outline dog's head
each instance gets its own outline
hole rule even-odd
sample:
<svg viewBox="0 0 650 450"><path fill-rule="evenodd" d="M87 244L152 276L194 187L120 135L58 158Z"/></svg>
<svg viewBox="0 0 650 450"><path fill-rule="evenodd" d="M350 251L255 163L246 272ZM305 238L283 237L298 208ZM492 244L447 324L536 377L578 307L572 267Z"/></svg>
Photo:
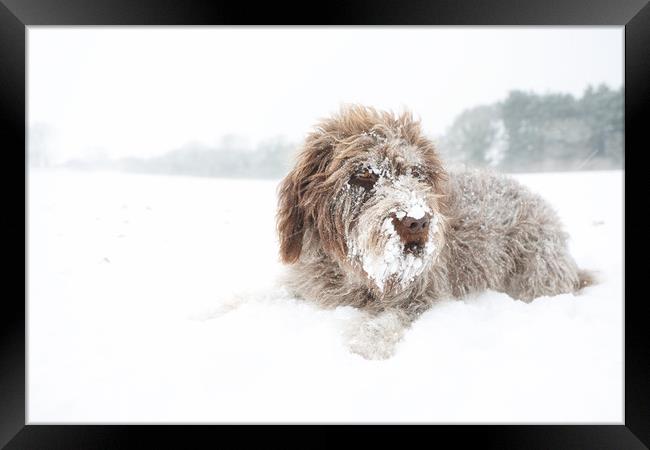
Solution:
<svg viewBox="0 0 650 450"><path fill-rule="evenodd" d="M379 295L404 289L436 260L444 241L444 198L446 175L431 142L422 135L419 124L408 112L399 116L360 106L348 106L332 118L322 121L306 139L295 166L279 186L278 226L281 258L286 263L294 263L300 258L306 236L329 257L354 273Z"/></svg>

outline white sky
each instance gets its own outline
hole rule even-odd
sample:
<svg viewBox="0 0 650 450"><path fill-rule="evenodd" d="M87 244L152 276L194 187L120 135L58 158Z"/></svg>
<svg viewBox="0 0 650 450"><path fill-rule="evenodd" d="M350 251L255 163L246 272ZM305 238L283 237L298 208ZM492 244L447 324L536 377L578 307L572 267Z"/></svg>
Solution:
<svg viewBox="0 0 650 450"><path fill-rule="evenodd" d="M407 107L422 119L426 133L440 136L463 109L503 99L510 89L567 92L579 96L588 84L605 83L616 89L623 84L623 27L297 27L135 27L32 27L28 28L28 123L46 123L51 131L50 146L56 160L83 156L102 149L109 157L150 156L163 153L191 142L214 144L224 135L234 133L246 136L251 146L268 137L283 135L294 141L299 141L318 119L336 111L342 102L356 102L397 111Z"/></svg>

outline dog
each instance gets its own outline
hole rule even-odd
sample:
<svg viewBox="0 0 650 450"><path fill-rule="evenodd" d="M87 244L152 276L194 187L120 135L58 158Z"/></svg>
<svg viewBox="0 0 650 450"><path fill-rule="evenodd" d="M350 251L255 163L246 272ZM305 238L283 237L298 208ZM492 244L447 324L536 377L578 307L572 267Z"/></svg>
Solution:
<svg viewBox="0 0 650 450"><path fill-rule="evenodd" d="M321 121L306 138L294 166L278 186L277 226L281 262L289 265L285 285L293 294L326 307L353 306L364 311L363 320L346 332L350 350L368 359L385 359L392 355L405 330L416 318L440 299L460 298L489 289L505 293L515 299L529 302L538 297L577 292L594 281L589 272L579 270L567 248L567 236L554 209L539 196L511 178L486 171L447 172L431 140L423 135L420 122L409 112L396 114L358 105L347 105L331 117Z"/></svg>

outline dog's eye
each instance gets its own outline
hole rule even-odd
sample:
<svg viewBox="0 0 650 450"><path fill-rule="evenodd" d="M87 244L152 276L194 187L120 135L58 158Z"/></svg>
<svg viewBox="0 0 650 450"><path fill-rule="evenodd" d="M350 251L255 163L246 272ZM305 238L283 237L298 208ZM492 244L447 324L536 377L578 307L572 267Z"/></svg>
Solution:
<svg viewBox="0 0 650 450"><path fill-rule="evenodd" d="M417 169L412 169L411 172L411 176L417 179L421 178L421 172Z"/></svg>
<svg viewBox="0 0 650 450"><path fill-rule="evenodd" d="M377 180L377 175L373 172L367 169L360 172L353 175L350 181L350 184L361 186L366 189L372 189Z"/></svg>

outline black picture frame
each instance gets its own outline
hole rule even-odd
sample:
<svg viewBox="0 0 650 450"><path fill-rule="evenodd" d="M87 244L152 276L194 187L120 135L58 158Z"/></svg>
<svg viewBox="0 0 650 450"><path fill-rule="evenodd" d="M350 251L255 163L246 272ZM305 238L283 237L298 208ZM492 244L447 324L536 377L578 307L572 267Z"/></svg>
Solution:
<svg viewBox="0 0 650 450"><path fill-rule="evenodd" d="M479 0L378 2L360 1L279 4L269 2L254 6L244 2L220 1L118 0L0 0L0 116L6 167L2 178L4 193L15 195L17 215L9 215L10 231L24 229L25 248L16 248L18 260L6 258L5 280L16 283L22 270L26 281L15 293L6 290L0 311L0 445L10 449L39 448L116 448L120 447L155 448L161 447L194 448L189 441L206 440L217 446L227 434L243 445L262 433L270 439L287 427L251 426L155 426L99 425L77 426L26 425L25 307L27 298L27 170L25 142L26 27L32 25L232 25L293 24L320 25L625 25L625 156L634 148L637 155L649 147L643 117L647 117L650 94L650 7L645 0L585 0L483 1ZM650 447L650 397L647 392L650 376L650 357L644 325L650 309L643 295L629 297L630 284L625 283L625 305L625 396L624 425L576 425L370 426L354 427L367 439L377 437L385 443L395 440L404 444L428 438L430 443L452 442L454 446L468 444L491 448L553 449L572 448L633 449ZM337 433L354 431L352 427L313 425L293 426L282 443L313 444L332 447L341 443ZM625 176L625 193L644 195L645 188L632 189L633 176ZM641 265L629 264L626 251L625 268L633 281ZM320 438L305 440L304 433L317 432ZM13 233L4 238L11 244L19 241ZM625 164L626 170L640 170L639 166ZM625 236L629 234L629 220L625 220ZM405 430L409 439L394 434ZM24 218L24 222L14 225L15 217Z"/></svg>

